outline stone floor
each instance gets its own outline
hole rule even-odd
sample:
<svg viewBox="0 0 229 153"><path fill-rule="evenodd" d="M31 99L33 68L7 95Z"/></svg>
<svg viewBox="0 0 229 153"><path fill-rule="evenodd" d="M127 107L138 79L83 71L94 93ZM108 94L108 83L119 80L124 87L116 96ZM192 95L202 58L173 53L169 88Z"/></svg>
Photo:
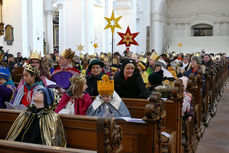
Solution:
<svg viewBox="0 0 229 153"><path fill-rule="evenodd" d="M217 111L215 117L211 119L208 129L207 127L206 129L203 137L198 144L197 153L229 153L229 82L225 88L219 103L218 104Z"/></svg>

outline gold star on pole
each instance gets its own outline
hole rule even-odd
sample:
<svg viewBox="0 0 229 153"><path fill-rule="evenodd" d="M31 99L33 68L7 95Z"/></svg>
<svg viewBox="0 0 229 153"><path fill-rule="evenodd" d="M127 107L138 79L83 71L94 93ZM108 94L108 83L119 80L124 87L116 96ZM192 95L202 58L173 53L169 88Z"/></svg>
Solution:
<svg viewBox="0 0 229 153"><path fill-rule="evenodd" d="M93 45L94 48L97 48L98 46L97 42L96 44L95 42Z"/></svg>
<svg viewBox="0 0 229 153"><path fill-rule="evenodd" d="M83 50L84 46L80 44L80 45L77 46L77 50L81 51L80 52L84 50L84 48Z"/></svg>
<svg viewBox="0 0 229 153"><path fill-rule="evenodd" d="M106 27L104 29L112 28L111 29L113 35L115 28L120 28L121 30L121 27L118 23L122 16L120 16L116 18L115 19L114 12L113 10L112 13L111 18L104 17L108 23Z"/></svg>

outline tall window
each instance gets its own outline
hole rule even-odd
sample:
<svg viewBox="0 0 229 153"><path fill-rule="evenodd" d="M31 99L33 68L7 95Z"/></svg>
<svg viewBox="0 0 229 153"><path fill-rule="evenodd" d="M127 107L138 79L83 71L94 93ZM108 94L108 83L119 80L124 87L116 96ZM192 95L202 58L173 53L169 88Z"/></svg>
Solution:
<svg viewBox="0 0 229 153"><path fill-rule="evenodd" d="M211 25L207 24L199 24L192 26L192 36L212 36L213 34L213 27Z"/></svg>

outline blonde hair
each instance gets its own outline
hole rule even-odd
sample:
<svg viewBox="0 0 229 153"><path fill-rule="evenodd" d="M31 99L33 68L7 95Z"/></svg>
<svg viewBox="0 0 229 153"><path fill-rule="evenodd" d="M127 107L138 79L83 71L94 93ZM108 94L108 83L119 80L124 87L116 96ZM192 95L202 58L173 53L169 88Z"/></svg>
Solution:
<svg viewBox="0 0 229 153"><path fill-rule="evenodd" d="M77 74L77 75L72 76L72 78L70 78L71 85L70 85L69 89L72 94L72 96L80 97L83 93L82 89L83 89L84 84L85 86L85 79L86 81L85 77L81 76Z"/></svg>

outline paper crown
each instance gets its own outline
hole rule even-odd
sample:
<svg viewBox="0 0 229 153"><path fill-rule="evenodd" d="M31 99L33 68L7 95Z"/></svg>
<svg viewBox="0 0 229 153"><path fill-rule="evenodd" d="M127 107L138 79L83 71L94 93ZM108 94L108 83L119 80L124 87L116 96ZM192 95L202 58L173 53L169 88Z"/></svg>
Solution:
<svg viewBox="0 0 229 153"><path fill-rule="evenodd" d="M68 59L72 60L75 54L75 52L70 49L65 49L62 53L61 55L66 59Z"/></svg>
<svg viewBox="0 0 229 153"><path fill-rule="evenodd" d="M9 69L1 65L0 68L0 78L3 78L7 80L9 79L10 75Z"/></svg>
<svg viewBox="0 0 229 153"><path fill-rule="evenodd" d="M102 78L102 80L97 81L97 88L100 96L101 95L113 95L114 89L114 80L110 80L108 76L109 75L103 75Z"/></svg>
<svg viewBox="0 0 229 153"><path fill-rule="evenodd" d="M120 70L119 68L114 67L110 66L110 70L114 72L115 71L116 72Z"/></svg>
<svg viewBox="0 0 229 153"><path fill-rule="evenodd" d="M138 65L140 66L143 71L144 69L145 71L146 67L143 63L142 61L138 61L137 64Z"/></svg>
<svg viewBox="0 0 229 153"><path fill-rule="evenodd" d="M81 75L77 74L75 75L70 78L71 85L72 84L77 84L82 81L86 79L84 74L82 73L79 74Z"/></svg>
<svg viewBox="0 0 229 153"><path fill-rule="evenodd" d="M37 59L41 61L41 53L36 52L38 51L33 52L35 51L31 51L30 55L30 59Z"/></svg>
<svg viewBox="0 0 229 153"><path fill-rule="evenodd" d="M23 65L23 66L25 70L29 71L37 75L38 77L40 74L40 70L30 64L26 63Z"/></svg>
<svg viewBox="0 0 229 153"><path fill-rule="evenodd" d="M158 61L157 60L159 56L157 53L153 53L150 57L150 59L153 59L154 61Z"/></svg>

